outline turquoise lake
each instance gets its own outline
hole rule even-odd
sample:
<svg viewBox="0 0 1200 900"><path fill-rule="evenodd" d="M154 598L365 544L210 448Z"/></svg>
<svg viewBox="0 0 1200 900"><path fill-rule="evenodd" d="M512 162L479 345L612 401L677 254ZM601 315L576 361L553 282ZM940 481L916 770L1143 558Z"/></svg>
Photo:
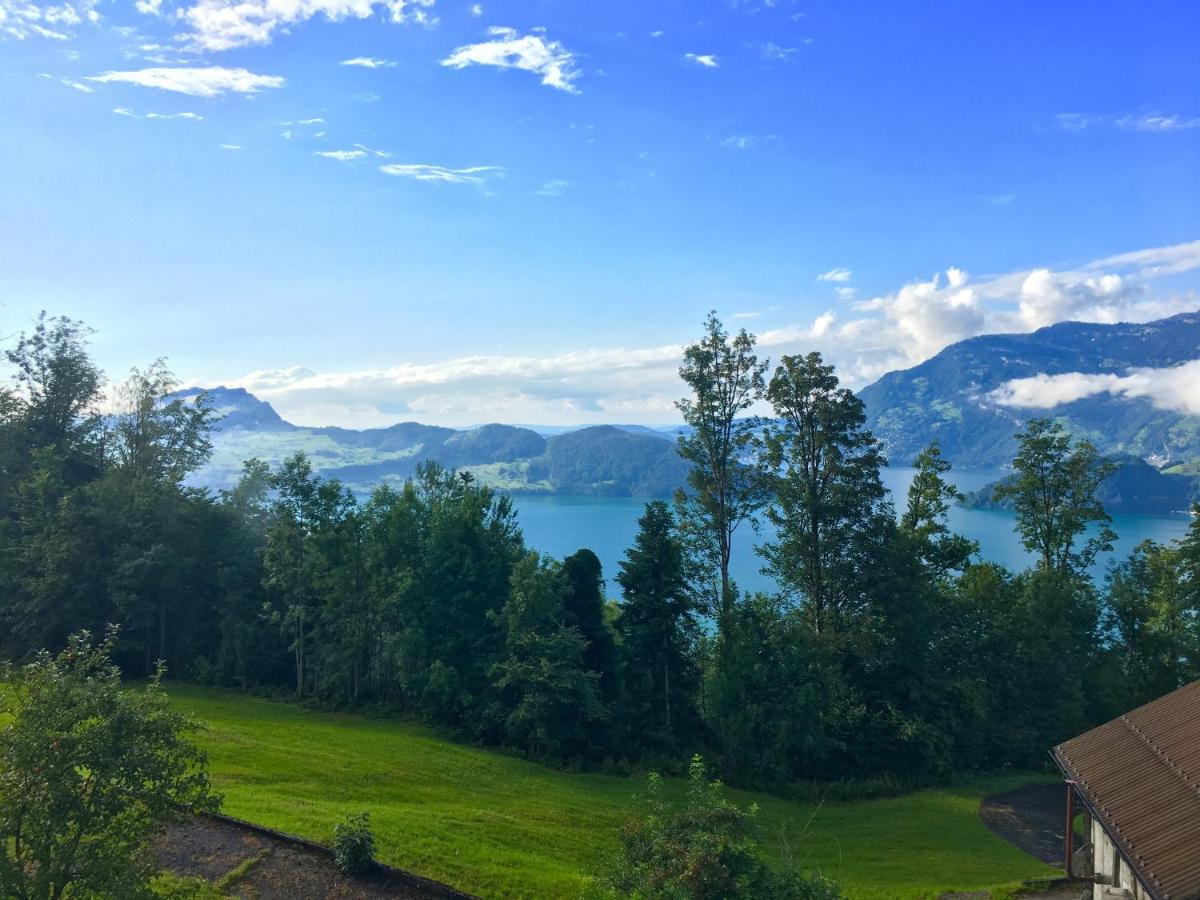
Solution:
<svg viewBox="0 0 1200 900"><path fill-rule="evenodd" d="M645 499L519 495L513 497L528 547L560 558L586 546L600 557L610 596L618 593L615 581L619 561L632 543ZM950 514L951 527L980 543L980 556L1018 570L1032 562L1013 530L1015 521L1011 512L972 510L955 507ZM1162 542L1180 538L1188 528L1189 517L1115 516L1113 526L1118 535L1114 555L1122 559L1139 543L1147 538ZM757 536L747 524L737 534L732 564L733 576L743 590L772 590L772 580L760 572L761 563L753 547L769 536L769 526L764 524ZM998 469L953 471L950 477L961 491L975 490L1003 475ZM910 468L888 468L882 475L897 507L901 508L914 471ZM1102 577L1111 555L1099 561L1094 574Z"/></svg>

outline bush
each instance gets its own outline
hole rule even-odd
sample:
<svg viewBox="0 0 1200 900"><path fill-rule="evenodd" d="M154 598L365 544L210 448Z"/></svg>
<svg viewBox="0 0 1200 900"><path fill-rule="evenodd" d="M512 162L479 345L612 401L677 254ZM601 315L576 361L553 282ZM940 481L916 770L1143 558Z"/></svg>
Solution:
<svg viewBox="0 0 1200 900"><path fill-rule="evenodd" d="M332 844L337 867L344 873L352 876L364 874L372 865L375 847L373 835L369 823L368 813L364 812L348 816L345 821L335 826Z"/></svg>
<svg viewBox="0 0 1200 900"><path fill-rule="evenodd" d="M689 768L689 788L686 805L673 809L664 801L662 780L655 773L650 776L647 816L622 828L620 856L607 881L610 895L651 900L725 900L730 897L756 900L837 900L842 896L837 886L818 876L807 877L791 871L778 871L762 860L751 829L758 807L743 810L723 798L721 782L708 780L702 758L695 756Z"/></svg>

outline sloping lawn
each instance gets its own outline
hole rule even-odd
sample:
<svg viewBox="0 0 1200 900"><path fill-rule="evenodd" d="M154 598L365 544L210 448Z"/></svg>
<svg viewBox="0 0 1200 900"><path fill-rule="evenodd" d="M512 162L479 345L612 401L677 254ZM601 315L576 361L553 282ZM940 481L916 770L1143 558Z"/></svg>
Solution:
<svg viewBox="0 0 1200 900"><path fill-rule="evenodd" d="M214 690L172 685L174 703L207 725L199 740L208 751L216 787L225 795L225 813L326 843L334 824L348 813L369 810L381 860L488 898L575 898L612 849L619 826L637 812L643 781L608 776L567 774L513 758L452 743L420 726L346 714L315 713L295 706ZM918 898L949 890L983 889L1056 872L994 836L977 817L980 798L1030 781L1026 776L972 781L950 789L929 790L884 800L806 805L759 794L731 791L729 796L741 805L758 802L764 842L774 852L787 845L793 858L837 880L855 898Z"/></svg>

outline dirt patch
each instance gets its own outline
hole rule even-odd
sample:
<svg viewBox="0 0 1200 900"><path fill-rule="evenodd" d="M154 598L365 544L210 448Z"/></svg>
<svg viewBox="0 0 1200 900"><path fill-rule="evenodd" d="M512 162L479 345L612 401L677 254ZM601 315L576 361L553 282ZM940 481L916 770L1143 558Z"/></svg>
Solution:
<svg viewBox="0 0 1200 900"><path fill-rule="evenodd" d="M375 900L381 898L408 900L428 900L453 896L453 891L422 887L401 873L382 869L359 878L349 878L338 871L330 856L316 849L260 833L231 822L197 818L171 826L155 840L154 849L160 867L180 876L199 877L222 887L230 896L252 900ZM244 870L235 877L229 875L240 867Z"/></svg>
<svg viewBox="0 0 1200 900"><path fill-rule="evenodd" d="M1065 799L1064 787L1060 784L1030 784L1018 789L986 798L981 804L980 816L985 825L1003 839L1049 865L1061 867L1064 859Z"/></svg>

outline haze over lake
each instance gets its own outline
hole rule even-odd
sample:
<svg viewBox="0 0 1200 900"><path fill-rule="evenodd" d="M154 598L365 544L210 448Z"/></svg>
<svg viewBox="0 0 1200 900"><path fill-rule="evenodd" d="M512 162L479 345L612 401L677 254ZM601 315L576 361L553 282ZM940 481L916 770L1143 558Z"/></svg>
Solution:
<svg viewBox="0 0 1200 900"><path fill-rule="evenodd" d="M514 495L520 523L529 547L560 558L586 546L600 557L610 597L620 594L615 578L626 549L631 545L637 530L637 521L647 501L643 498L543 495ZM955 508L948 514L951 527L980 543L980 557L1017 570L1033 563L1014 530L1015 516L1007 511ZM1093 571L1101 578L1111 557L1125 558L1140 542L1149 538L1162 543L1182 537L1190 521L1186 515L1167 517L1137 516L1114 516L1113 527L1118 535L1113 554L1104 556ZM761 562L753 547L768 537L772 529L764 521L757 536L747 524L736 535L732 564L734 577L742 590L771 590L774 582L760 571ZM953 470L948 476L962 492L977 490L1008 473L998 469ZM884 468L882 475L886 487L891 491L898 512L902 511L904 500L915 470L909 467Z"/></svg>

